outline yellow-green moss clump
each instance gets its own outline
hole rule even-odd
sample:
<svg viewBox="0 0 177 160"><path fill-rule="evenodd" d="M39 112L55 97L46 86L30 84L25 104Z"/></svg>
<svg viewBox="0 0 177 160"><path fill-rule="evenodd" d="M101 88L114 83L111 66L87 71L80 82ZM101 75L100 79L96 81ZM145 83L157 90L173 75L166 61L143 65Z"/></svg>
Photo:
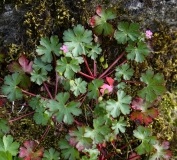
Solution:
<svg viewBox="0 0 177 160"><path fill-rule="evenodd" d="M14 137L15 141L19 142L22 146L23 144L23 142L29 140L34 140L38 142L40 142L39 141L43 135L47 128L47 126L37 125L36 124L32 119L32 116L30 116L12 123L10 123L10 134ZM64 129L62 128L63 130L60 130L60 125L57 129L57 127L52 127L52 125L46 135L40 143L40 147L41 146L47 149L48 148L52 147L57 149L59 146L58 147L58 142L64 131Z"/></svg>
<svg viewBox="0 0 177 160"><path fill-rule="evenodd" d="M157 23L157 30L153 35L153 39L151 42L152 50L153 48L154 52L153 51L150 59L149 57L149 65L151 65L153 69L157 72L163 73L167 83L167 87L170 87L170 88L167 89L171 89L171 86L172 84L176 84L177 80L177 30L173 30L167 25L159 22L155 22Z"/></svg>
<svg viewBox="0 0 177 160"><path fill-rule="evenodd" d="M169 92L167 92L162 98L158 108L159 112L159 116L155 120L151 126L153 132L155 135L156 133L158 138L170 141L171 146L170 147L170 148L173 153L173 155L177 155L177 143L176 145L177 137L177 95L175 92L174 94Z"/></svg>
<svg viewBox="0 0 177 160"><path fill-rule="evenodd" d="M36 1L32 3L30 3L31 7L31 8L25 15L24 25L26 26L26 33L28 36L29 37L28 40L29 43L38 43L41 37L50 36L51 34L55 34L56 30L60 30L62 26L67 27L68 27L70 22L70 15L69 11L66 7L63 1L64 0L55 1L57 0L51 1L53 0L50 0L46 1Z"/></svg>

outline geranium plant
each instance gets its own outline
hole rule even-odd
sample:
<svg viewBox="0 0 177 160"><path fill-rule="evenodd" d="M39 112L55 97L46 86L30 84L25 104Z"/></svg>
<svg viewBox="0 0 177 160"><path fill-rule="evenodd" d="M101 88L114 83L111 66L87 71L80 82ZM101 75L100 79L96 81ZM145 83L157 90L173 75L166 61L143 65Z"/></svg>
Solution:
<svg viewBox="0 0 177 160"><path fill-rule="evenodd" d="M93 16L90 21L90 24L93 28L94 33L98 35L108 36L124 46L124 51L119 53L114 61L110 59L108 68L103 68L98 59L103 56L101 47L104 45L94 41L92 31L79 24L63 32L63 39L60 39L56 36L41 38L40 44L36 50L37 55L33 62L29 62L23 54L19 59L19 63L14 62L8 67L10 71L15 73L7 75L4 79L4 83L1 89L2 93L12 102L22 98L25 93L30 97L29 104L36 124L47 125L47 130L53 125L57 123L63 123L69 126L68 134L60 139L59 146L61 154L55 149L51 148L47 150L43 148L38 148L38 144L33 140L24 142L24 147L20 147L19 152L19 157L42 159L49 159L54 160L59 158L72 160L79 159L85 160L92 159L118 159L119 156L124 156L129 155L129 159L138 159L144 156L149 156L162 159L169 159L171 155L165 141L162 146L156 136L151 134L151 130L147 127L158 114L158 110L152 105L154 101L166 91L164 82L163 75L149 69L141 74L139 81L131 80L134 75L134 71L128 62L135 61L138 63L142 63L150 53L146 43L146 35L140 32L138 23L119 22L117 28L106 21L116 18L115 12L113 8L106 9L106 8L99 6L96 11L97 15ZM11 136L2 137L0 148L0 154L16 156L18 145L12 143ZM137 97L134 97L126 92L126 88L128 83L132 85L138 84L140 89L137 92ZM45 91L31 93L27 89L34 83L41 87L42 85ZM6 133L10 130L5 127L6 121L2 120L0 123L1 128L0 133ZM8 139L15 147L9 152L6 146ZM55 78L53 88L49 87L48 81L49 77ZM88 116L86 113L84 118L80 116L86 111L90 111ZM134 125L134 128L129 128L130 123ZM161 153L154 153L155 149ZM22 85L25 81L27 86ZM30 79L30 86L27 80ZM129 151L124 149L128 147ZM130 133L126 132L131 129Z"/></svg>

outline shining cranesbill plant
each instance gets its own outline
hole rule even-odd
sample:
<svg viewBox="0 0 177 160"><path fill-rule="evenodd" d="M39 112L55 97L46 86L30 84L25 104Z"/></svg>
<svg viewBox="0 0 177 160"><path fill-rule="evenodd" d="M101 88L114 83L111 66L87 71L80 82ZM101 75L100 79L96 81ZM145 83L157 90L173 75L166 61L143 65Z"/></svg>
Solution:
<svg viewBox="0 0 177 160"><path fill-rule="evenodd" d="M14 62L8 66L9 70L12 74L5 76L3 85L1 88L2 93L12 102L22 98L24 93L30 96L29 105L33 111L33 118L37 124L46 125L48 129L57 123L63 123L69 126L68 134L60 139L59 144L60 152L55 148L51 148L47 150L42 147L40 149L34 140L29 140L24 142L24 146L19 147L18 143L13 141L12 135L6 135L9 131L6 120L0 120L0 133L1 137L0 142L0 155L4 157L8 160L15 156L26 159L50 160L65 159L73 160L78 159L82 160L115 159L123 156L129 160L138 159L142 157L148 157L152 160L159 159L170 159L169 142L160 140L155 136L153 136L148 126L158 115L158 109L154 107L154 103L165 91L163 74L153 72L155 71L149 69L142 73L139 81L130 80L134 77L134 72L129 63L131 61L142 63L150 53L146 43L147 39L152 38L152 32L148 31L145 34L140 32L138 23L119 22L116 29L109 21L117 17L115 10L111 8L106 9L100 6L96 10L97 14L91 18L90 24L94 31L85 28L80 24L63 32L62 44L57 36L45 37L41 38L40 43L36 50L37 56L33 61L29 62L24 54L20 57L18 62ZM93 40L93 35L100 36L98 35L106 36L124 47L124 51L117 54L116 60L110 60L108 66L102 65L104 61L103 53L101 48L103 44ZM138 85L137 97L133 97L126 92L127 84ZM32 93L27 90L35 83L39 86L43 86L45 90L37 93ZM49 84L49 77L55 79L53 85ZM135 126L130 128L130 123Z"/></svg>

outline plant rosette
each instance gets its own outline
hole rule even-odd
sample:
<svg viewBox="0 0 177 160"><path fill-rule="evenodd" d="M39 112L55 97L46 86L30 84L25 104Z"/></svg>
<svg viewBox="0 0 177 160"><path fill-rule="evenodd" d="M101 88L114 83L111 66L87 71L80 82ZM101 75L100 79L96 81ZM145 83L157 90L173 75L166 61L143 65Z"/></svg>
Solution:
<svg viewBox="0 0 177 160"><path fill-rule="evenodd" d="M107 40L114 39L117 44L124 46L124 51L121 53L105 68L100 65L99 60L103 55L101 47L103 45L93 41L93 35L92 31L79 24L71 29L65 30L62 38L63 44L58 41L60 37L54 36L41 38L40 43L36 50L37 56L31 63L23 54L19 59L19 63L15 62L9 65L9 70L14 73L5 76L4 83L1 88L2 93L12 102L21 99L25 93L29 96L29 107L31 107L32 112L16 119L9 121L11 122L32 114L36 124L47 125L47 128L38 144L33 140L23 142L25 147L20 147L19 156L26 159L33 158L45 160L47 159L56 160L59 158L73 160L77 159L86 160L90 159L95 160L129 155L129 159L137 159L143 156L152 155L151 159L155 158L168 159L171 157L167 141L161 142L156 137L151 134L151 130L147 127L158 115L158 109L153 107L153 102L166 91L165 86L165 82L162 74L149 69L141 74L139 81L132 80L134 75L134 71L128 62L135 61L142 64L146 58L150 53L145 41L146 39L140 31L138 23L119 22L117 28L111 25L111 20L115 19L117 15L113 8L106 8L99 6L96 11L97 15L93 16L90 21L94 34L103 36L107 36ZM67 125L69 129L68 134L59 139L59 146L60 152L53 148L47 149L37 147L45 137L51 125L54 126L61 123ZM0 155L11 156L17 156L19 144L13 140L10 135L6 137L4 134L8 133L10 129L6 125L8 121L2 120L0 122L1 129L0 150ZM126 92L127 84L133 85L138 84L140 89L137 92L137 98L133 97ZM43 86L44 90L39 93L32 93L28 90L35 82L39 87ZM49 79L55 75L54 85L50 84ZM135 125L132 125L133 134L128 133L130 123ZM148 31L145 36L151 38L152 34ZM153 151L158 150L160 154ZM23 83L27 83L26 87Z"/></svg>

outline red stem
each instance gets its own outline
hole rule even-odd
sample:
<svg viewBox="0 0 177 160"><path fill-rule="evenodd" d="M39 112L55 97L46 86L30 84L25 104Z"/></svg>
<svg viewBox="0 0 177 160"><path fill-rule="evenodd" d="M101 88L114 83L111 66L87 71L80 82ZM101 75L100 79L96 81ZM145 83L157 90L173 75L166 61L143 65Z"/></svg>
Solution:
<svg viewBox="0 0 177 160"><path fill-rule="evenodd" d="M99 77L100 79L104 77L108 71L114 67L114 64L115 66L117 62L122 58L125 53L125 51L111 64Z"/></svg>
<svg viewBox="0 0 177 160"><path fill-rule="evenodd" d="M95 78L92 76L90 76L82 72L76 72L86 77L87 78L94 80Z"/></svg>
<svg viewBox="0 0 177 160"><path fill-rule="evenodd" d="M28 94L28 95L36 97L37 95L29 92L22 89L21 89L23 93ZM47 98L40 96L42 98L47 100Z"/></svg>
<svg viewBox="0 0 177 160"><path fill-rule="evenodd" d="M52 126L48 125L44 133L39 141L39 143L34 147L33 151L37 150L36 149L44 138L47 134L50 129L50 127Z"/></svg>
<svg viewBox="0 0 177 160"><path fill-rule="evenodd" d="M119 149L122 150L131 144L137 141L138 140L134 140L130 142L125 145L121 148Z"/></svg>
<svg viewBox="0 0 177 160"><path fill-rule="evenodd" d="M46 84L44 82L43 84L50 98L50 99L54 99L53 98Z"/></svg>
<svg viewBox="0 0 177 160"><path fill-rule="evenodd" d="M126 60L122 62L119 66L120 66L127 62L127 60Z"/></svg>
<svg viewBox="0 0 177 160"><path fill-rule="evenodd" d="M58 75L56 71L56 75L55 88L55 97L56 97L58 89Z"/></svg>
<svg viewBox="0 0 177 160"><path fill-rule="evenodd" d="M83 55L82 57L83 59L87 69L89 73L89 75L93 77L93 75L91 71L87 61L85 57Z"/></svg>
<svg viewBox="0 0 177 160"><path fill-rule="evenodd" d="M107 77L112 74L115 70L114 68L112 71L111 71L107 74L102 77L103 78Z"/></svg>
<svg viewBox="0 0 177 160"><path fill-rule="evenodd" d="M31 112L27 114L21 116L17 118L10 120L9 119L9 123L12 122L16 121L23 118L33 114L36 112L34 111L32 112Z"/></svg>
<svg viewBox="0 0 177 160"><path fill-rule="evenodd" d="M94 62L94 77L97 77L97 63L95 59Z"/></svg>
<svg viewBox="0 0 177 160"><path fill-rule="evenodd" d="M79 122L76 120L73 121L79 126L83 126L83 123Z"/></svg>
<svg viewBox="0 0 177 160"><path fill-rule="evenodd" d="M139 157L141 155L136 155L132 157L127 160L135 159L133 158L137 159L134 157Z"/></svg>
<svg viewBox="0 0 177 160"><path fill-rule="evenodd" d="M104 77L102 78L104 78L112 74L115 70L114 68L113 70L108 73L109 74L104 75ZM127 60L126 60L119 65L120 66L127 62Z"/></svg>

